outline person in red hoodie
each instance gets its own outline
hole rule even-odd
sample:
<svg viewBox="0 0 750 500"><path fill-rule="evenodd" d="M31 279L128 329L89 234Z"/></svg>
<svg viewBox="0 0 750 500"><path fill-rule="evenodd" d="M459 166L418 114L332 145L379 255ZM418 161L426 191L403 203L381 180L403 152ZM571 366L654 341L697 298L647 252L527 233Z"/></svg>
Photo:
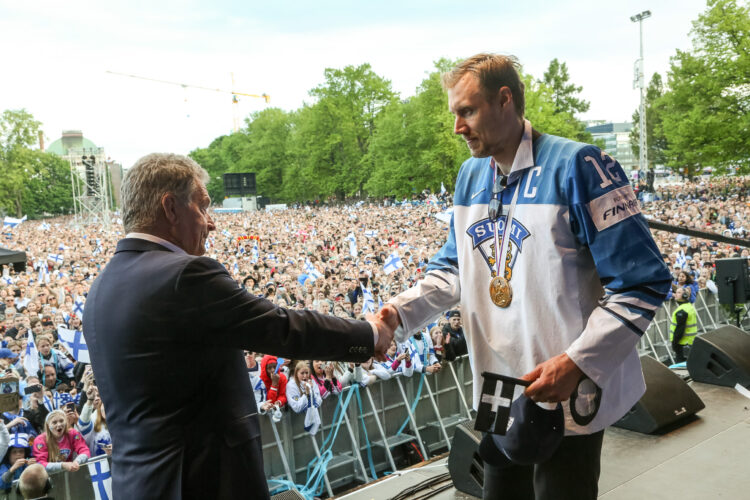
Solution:
<svg viewBox="0 0 750 500"><path fill-rule="evenodd" d="M273 409L274 405L278 408L285 406L287 402L286 395L286 389L287 379L286 375L276 370L278 359L274 356L266 355L261 359L260 372L260 377L266 389L266 401L262 403L260 409L266 412Z"/></svg>

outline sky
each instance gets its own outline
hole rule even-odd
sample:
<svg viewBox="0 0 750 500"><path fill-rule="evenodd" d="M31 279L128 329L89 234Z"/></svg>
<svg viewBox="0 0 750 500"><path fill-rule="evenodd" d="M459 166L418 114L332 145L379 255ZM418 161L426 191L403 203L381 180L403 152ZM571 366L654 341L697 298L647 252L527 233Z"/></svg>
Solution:
<svg viewBox="0 0 750 500"><path fill-rule="evenodd" d="M540 79L554 57L567 64L572 82L583 87L581 94L592 106L581 118L629 122L639 102L639 92L633 88L633 64L639 56L639 27L629 17L647 9L653 14L643 22L645 72L649 80L654 71L665 75L676 49L689 50L691 24L706 7L705 0L631 0L623 3L594 0L549 0L456 2L443 0L395 1L326 0L310 1L156 1L0 0L0 110L24 108L43 124L46 144L59 138L63 130L80 130L112 159L128 167L145 154L158 151L186 154L233 130L231 95L115 75L110 71L187 84L271 96L269 105L259 98L241 97L237 108L241 119L268 106L291 110L313 101L308 91L324 82L324 69L369 63L375 72L389 81L402 98L410 97L440 57L458 59L483 51L517 55L526 72Z"/></svg>

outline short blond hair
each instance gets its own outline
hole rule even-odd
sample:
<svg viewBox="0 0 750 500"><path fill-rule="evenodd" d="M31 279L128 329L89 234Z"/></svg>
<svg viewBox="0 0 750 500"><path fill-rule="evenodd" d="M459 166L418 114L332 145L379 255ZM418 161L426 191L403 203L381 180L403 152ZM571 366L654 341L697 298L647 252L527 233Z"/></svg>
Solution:
<svg viewBox="0 0 750 500"><path fill-rule="evenodd" d="M163 194L172 193L181 204L188 205L198 182L205 184L209 181L209 175L200 165L189 157L168 153L153 153L139 159L126 173L121 188L123 223L125 233L150 229L155 225L161 205Z"/></svg>
<svg viewBox="0 0 750 500"><path fill-rule="evenodd" d="M516 57L510 56L486 53L480 53L464 60L451 70L442 75L442 84L444 89L448 90L454 87L462 77L469 73L476 76L487 99L492 101L502 87L508 87L511 92L515 108L518 116L523 119L525 108L525 86L520 76L521 66Z"/></svg>

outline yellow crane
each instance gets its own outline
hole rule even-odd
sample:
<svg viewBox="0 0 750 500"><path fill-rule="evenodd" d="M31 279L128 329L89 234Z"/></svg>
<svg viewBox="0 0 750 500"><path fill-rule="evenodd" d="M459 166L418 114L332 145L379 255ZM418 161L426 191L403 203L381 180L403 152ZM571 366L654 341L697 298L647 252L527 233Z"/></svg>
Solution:
<svg viewBox="0 0 750 500"><path fill-rule="evenodd" d="M127 77L149 81L166 84L179 86L184 89L191 88L222 93L227 93L232 95L233 125L233 132L239 132L239 118L238 105L239 101L238 96L260 98L264 99L265 103L270 103L270 97L267 93L260 94L256 94L240 92L218 88L214 88L177 82L159 79L137 75L118 72L107 70L106 73L119 76ZM232 82L232 86L234 86L234 76L231 72Z"/></svg>

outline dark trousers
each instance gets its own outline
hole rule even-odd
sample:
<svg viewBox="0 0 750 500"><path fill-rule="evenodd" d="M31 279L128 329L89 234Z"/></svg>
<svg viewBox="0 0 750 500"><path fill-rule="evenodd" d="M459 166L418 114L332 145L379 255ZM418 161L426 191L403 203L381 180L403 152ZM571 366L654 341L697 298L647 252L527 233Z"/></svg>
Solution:
<svg viewBox="0 0 750 500"><path fill-rule="evenodd" d="M600 473L600 459L604 430L590 435L565 437L554 455L545 463L529 466L514 466L502 468L484 464L484 482L483 499L488 500L595 500L598 492L598 481Z"/></svg>

